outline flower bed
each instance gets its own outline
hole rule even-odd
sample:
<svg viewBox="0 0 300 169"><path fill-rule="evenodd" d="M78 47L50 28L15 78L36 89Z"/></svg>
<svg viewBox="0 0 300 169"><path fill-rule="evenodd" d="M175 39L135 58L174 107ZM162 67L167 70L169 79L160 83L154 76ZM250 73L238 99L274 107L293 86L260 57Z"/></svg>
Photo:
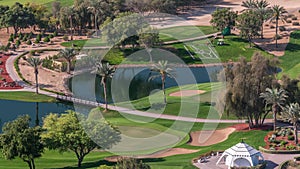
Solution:
<svg viewBox="0 0 300 169"><path fill-rule="evenodd" d="M300 146L295 144L294 137L294 133L292 129L290 128L277 128L275 132L274 131L270 132L265 136L264 140L266 144L267 145L263 148L270 150L300 150Z"/></svg>
<svg viewBox="0 0 300 169"><path fill-rule="evenodd" d="M6 67L5 65L7 60L10 56L11 55L7 55L3 54L1 55L0 56L0 89L21 89L22 87L17 84L17 83L13 81L7 72Z"/></svg>

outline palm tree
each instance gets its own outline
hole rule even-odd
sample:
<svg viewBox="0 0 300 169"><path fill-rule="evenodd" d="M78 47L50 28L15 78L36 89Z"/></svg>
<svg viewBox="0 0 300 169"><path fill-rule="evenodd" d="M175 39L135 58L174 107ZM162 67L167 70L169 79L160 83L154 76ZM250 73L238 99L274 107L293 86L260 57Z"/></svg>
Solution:
<svg viewBox="0 0 300 169"><path fill-rule="evenodd" d="M100 62L96 64L96 74L100 76L101 76L101 84L103 87L104 94L105 106L105 110L106 112L108 107L107 100L107 79L112 78L114 74L115 70L115 67L110 65L109 64L108 62L104 63Z"/></svg>
<svg viewBox="0 0 300 169"><path fill-rule="evenodd" d="M280 108L282 108L286 101L287 96L288 98L286 91L282 89L279 89L279 91L276 87L275 89L266 88L266 92L260 94L260 98L263 98L265 102L266 106L272 105L272 112L274 113L273 118L274 116L274 132L276 128L276 116L279 111Z"/></svg>
<svg viewBox="0 0 300 169"><path fill-rule="evenodd" d="M29 65L33 67L34 69L36 84L36 94L38 94L38 85L39 87L38 82L38 66L39 66L41 65L43 60L37 57L30 57L26 60L29 64Z"/></svg>
<svg viewBox="0 0 300 169"><path fill-rule="evenodd" d="M298 136L297 132L298 122L300 118L300 107L298 103L293 103L291 104L285 108L283 113L283 117L287 118L293 125L294 129L295 143L298 144Z"/></svg>
<svg viewBox="0 0 300 169"><path fill-rule="evenodd" d="M278 36L278 21L281 20L283 22L285 22L285 15L287 12L285 8L281 6L277 5L273 5L275 6L272 6L272 15L270 20L271 22L275 20L276 24L276 33L275 37L276 45L276 49L278 46L277 42Z"/></svg>
<svg viewBox="0 0 300 169"><path fill-rule="evenodd" d="M263 26L264 22L270 18L270 13L271 11L269 7L268 9L269 3L265 0L255 0L257 1L252 0L248 0L243 2L242 1L242 6L245 7L247 11L252 10L256 12L260 19L261 23L261 39L263 39Z"/></svg>
<svg viewBox="0 0 300 169"><path fill-rule="evenodd" d="M271 9L267 7L269 6L269 3L265 0L261 0L259 1L257 0L255 4L255 9L258 14L260 19L261 19L261 39L263 39L263 28L264 22L270 18Z"/></svg>
<svg viewBox="0 0 300 169"><path fill-rule="evenodd" d="M256 2L253 0L246 0L248 1L243 1L241 6L247 8L242 11L254 9L255 7Z"/></svg>
<svg viewBox="0 0 300 169"><path fill-rule="evenodd" d="M155 72L155 74L151 75L149 79L150 80L152 80L156 78L161 77L162 84L162 88L164 97L164 101L165 105L167 103L165 91L165 81L167 77L169 77L173 78L172 74L171 74L173 70L168 64L168 61L161 60L163 61L158 61L158 63L156 64L154 64L153 69L152 67L151 72Z"/></svg>
<svg viewBox="0 0 300 169"><path fill-rule="evenodd" d="M77 54L77 53L74 48L64 48L66 49L62 49L59 54L61 56L66 59L67 63L67 73L70 73L71 65L71 63L74 58Z"/></svg>

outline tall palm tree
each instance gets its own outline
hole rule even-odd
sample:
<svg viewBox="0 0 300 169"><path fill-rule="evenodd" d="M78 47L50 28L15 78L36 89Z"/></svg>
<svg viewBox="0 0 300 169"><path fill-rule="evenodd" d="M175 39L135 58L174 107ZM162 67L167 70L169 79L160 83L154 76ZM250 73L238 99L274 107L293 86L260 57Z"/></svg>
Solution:
<svg viewBox="0 0 300 169"><path fill-rule="evenodd" d="M96 64L96 74L100 76L101 76L101 84L103 87L104 96L105 104L105 110L106 112L108 107L107 100L107 81L108 79L113 77L115 71L115 67L111 65L108 62L104 63L100 62Z"/></svg>
<svg viewBox="0 0 300 169"><path fill-rule="evenodd" d="M279 20L283 22L285 22L286 18L285 19L285 14L287 13L286 9L283 7L278 5L274 5L273 7L272 5L272 15L270 20L271 22L275 20L276 24L276 34L275 38L276 44L276 49L278 46L277 42L278 36L278 24Z"/></svg>
<svg viewBox="0 0 300 169"><path fill-rule="evenodd" d="M266 0L262 0L258 1L258 0L255 3L255 9L261 20L261 39L263 39L263 28L264 22L270 18L271 9L267 7L269 6L269 4Z"/></svg>
<svg viewBox="0 0 300 169"><path fill-rule="evenodd" d="M74 48L64 48L66 49L62 49L59 54L61 56L66 59L67 63L67 73L70 73L71 65L71 63L74 58L77 54L77 53Z"/></svg>
<svg viewBox="0 0 300 169"><path fill-rule="evenodd" d="M242 11L254 9L255 8L255 4L256 4L255 0L246 0L248 1L243 1L241 6L245 8L247 8Z"/></svg>
<svg viewBox="0 0 300 169"><path fill-rule="evenodd" d="M29 64L29 65L33 67L34 69L35 76L36 86L36 94L38 94L38 85L39 87L38 82L38 68L42 63L43 60L37 57L30 57L26 60Z"/></svg>
<svg viewBox="0 0 300 169"><path fill-rule="evenodd" d="M273 118L274 116L274 125L274 132L276 128L276 120L277 120L276 116L280 109L281 108L283 107L286 101L287 96L288 98L286 91L282 89L279 89L279 91L276 87L275 89L266 88L266 90L265 92L260 94L260 98L263 98L265 102L266 106L272 106L272 112L274 113Z"/></svg>
<svg viewBox="0 0 300 169"><path fill-rule="evenodd" d="M295 143L298 144L298 136L297 132L298 122L300 118L300 107L298 103L293 103L291 104L285 108L283 113L283 117L287 118L293 125L294 129Z"/></svg>
<svg viewBox="0 0 300 169"><path fill-rule="evenodd" d="M246 8L245 10L249 11L250 10L255 11L259 17L261 22L261 39L263 39L263 25L266 20L270 19L270 16L271 10L272 9L268 8L269 4L268 1L264 0L247 0L242 2L242 6Z"/></svg>
<svg viewBox="0 0 300 169"><path fill-rule="evenodd" d="M167 77L169 77L173 78L172 71L174 70L169 66L168 61L162 60L163 61L158 61L158 63L156 64L154 64L153 69L152 67L151 72L155 72L155 74L152 74L149 79L150 80L152 80L156 78L160 77L162 82L162 87L164 98L164 102L166 105L167 101L165 91L165 81Z"/></svg>

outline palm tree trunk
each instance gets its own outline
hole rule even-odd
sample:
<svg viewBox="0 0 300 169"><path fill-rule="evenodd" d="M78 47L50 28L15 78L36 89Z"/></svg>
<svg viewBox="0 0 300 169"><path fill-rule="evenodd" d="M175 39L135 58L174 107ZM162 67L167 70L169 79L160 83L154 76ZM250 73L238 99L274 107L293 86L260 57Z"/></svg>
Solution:
<svg viewBox="0 0 300 169"><path fill-rule="evenodd" d="M294 130L295 140L295 144L298 144L298 136L297 129L297 125L294 125Z"/></svg>
<svg viewBox="0 0 300 169"><path fill-rule="evenodd" d="M108 108L107 99L107 93L106 89L107 91L106 86L106 79L107 78L101 77L104 78L103 81L102 85L103 83L104 97L105 106L105 110L106 112Z"/></svg>
<svg viewBox="0 0 300 169"><path fill-rule="evenodd" d="M68 60L67 71L68 74L70 74L70 68L71 62L72 61Z"/></svg>
<svg viewBox="0 0 300 169"><path fill-rule="evenodd" d="M273 105L272 108L272 110L274 114L273 113L274 118L273 129L274 132L276 128L276 123L277 119L276 114L277 116L277 109L276 105Z"/></svg>
<svg viewBox="0 0 300 169"><path fill-rule="evenodd" d="M34 68L36 69L35 72L36 88L36 94L38 94L38 85L39 87L38 82L38 68Z"/></svg>
<svg viewBox="0 0 300 169"><path fill-rule="evenodd" d="M278 19L276 19L276 33L275 38L276 48L278 48L277 40L278 36Z"/></svg>
<svg viewBox="0 0 300 169"><path fill-rule="evenodd" d="M70 16L70 30L71 38L71 42L73 39L73 29L72 31L73 27L72 16Z"/></svg>
<svg viewBox="0 0 300 169"><path fill-rule="evenodd" d="M164 103L166 104L167 103L165 91L165 75L162 75L162 87L164 98Z"/></svg>
<svg viewBox="0 0 300 169"><path fill-rule="evenodd" d="M265 38L263 37L263 33L264 25L263 27L264 23L264 20L262 20L261 31L261 39Z"/></svg>

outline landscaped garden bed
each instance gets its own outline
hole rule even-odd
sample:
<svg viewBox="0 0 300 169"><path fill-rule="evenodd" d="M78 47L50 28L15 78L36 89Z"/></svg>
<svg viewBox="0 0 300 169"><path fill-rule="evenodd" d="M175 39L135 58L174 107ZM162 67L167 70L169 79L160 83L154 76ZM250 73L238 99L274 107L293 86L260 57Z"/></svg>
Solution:
<svg viewBox="0 0 300 169"><path fill-rule="evenodd" d="M275 131L270 132L265 136L264 140L266 144L266 145L264 148L268 150L275 151L280 150L278 151L287 150L293 151L297 150L300 150L300 145L295 143L295 138L293 129L288 127L282 128L278 127Z"/></svg>

